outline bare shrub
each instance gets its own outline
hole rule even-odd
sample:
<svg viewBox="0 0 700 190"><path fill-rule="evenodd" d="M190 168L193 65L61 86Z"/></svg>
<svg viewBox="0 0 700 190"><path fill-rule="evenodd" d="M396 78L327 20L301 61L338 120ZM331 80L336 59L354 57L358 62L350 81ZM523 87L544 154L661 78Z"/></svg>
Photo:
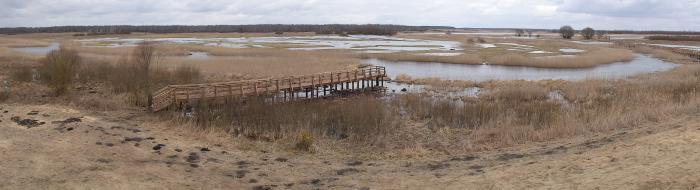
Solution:
<svg viewBox="0 0 700 190"><path fill-rule="evenodd" d="M584 39L588 40L592 39L595 35L595 30L589 27L587 27L582 30L581 31L581 35L582 35Z"/></svg>
<svg viewBox="0 0 700 190"><path fill-rule="evenodd" d="M151 67L156 61L155 47L149 42L143 42L137 46L131 56L134 71L136 74L134 77L139 81L137 84L137 90L135 91L137 99L136 104L146 106L151 105L152 99L152 83L150 75L151 73ZM146 102L141 102L142 97L146 97Z"/></svg>
<svg viewBox="0 0 700 190"><path fill-rule="evenodd" d="M148 74L145 73L146 67L138 64L134 61L130 61L128 57L124 56L119 59L116 63L111 63L103 61L87 59L88 64L84 64L79 68L78 80L82 82L105 82L111 89L114 94L127 94L126 100L134 105L143 106L148 105L148 91L152 92L168 85L177 84L185 84L194 83L202 81L202 75L200 70L196 67L186 64L180 65L172 69L148 69ZM145 83L150 80L149 84ZM148 78L144 78L146 74Z"/></svg>
<svg viewBox="0 0 700 190"><path fill-rule="evenodd" d="M297 150L304 151L310 151L313 145L314 139L313 141L313 137L311 133L307 131L301 131L297 134L296 139L295 147Z"/></svg>
<svg viewBox="0 0 700 190"><path fill-rule="evenodd" d="M573 39L571 38L575 35L575 31L573 27L566 25L567 26L562 26L559 30L559 32L564 39Z"/></svg>
<svg viewBox="0 0 700 190"><path fill-rule="evenodd" d="M228 105L212 106L202 101L195 109L195 118L188 120L201 127L206 128L212 127L221 128L233 134L256 139L274 140L284 138L301 130L306 130L317 135L339 139L348 139L358 143L370 143L381 139L381 137L396 128L400 122L394 111L380 100L373 97L361 96L342 101L336 101L330 100L326 101L273 104L265 102L265 98L254 98L243 101L232 99Z"/></svg>
<svg viewBox="0 0 700 190"><path fill-rule="evenodd" d="M66 92L72 85L82 58L79 56L77 51L62 46L57 50L52 51L46 55L47 56L40 61L42 63L41 72L41 77L43 81L47 83L49 87L53 89L57 96Z"/></svg>
<svg viewBox="0 0 700 190"><path fill-rule="evenodd" d="M31 82L33 79L33 75L32 68L28 67L21 67L16 69L15 69L11 76L11 79L15 81L22 82Z"/></svg>
<svg viewBox="0 0 700 190"><path fill-rule="evenodd" d="M2 102L6 101L10 98L11 92L9 89L3 88L1 89L0 90L0 102Z"/></svg>

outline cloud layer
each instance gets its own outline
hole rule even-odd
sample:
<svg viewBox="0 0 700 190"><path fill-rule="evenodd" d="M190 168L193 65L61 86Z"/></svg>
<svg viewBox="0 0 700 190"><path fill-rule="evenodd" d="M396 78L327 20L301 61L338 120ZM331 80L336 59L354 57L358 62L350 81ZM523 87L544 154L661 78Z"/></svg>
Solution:
<svg viewBox="0 0 700 190"><path fill-rule="evenodd" d="M700 30L700 0L550 0L417 0L280 0L180 0L176 1L156 0L0 0L0 27L76 25L114 25L119 24L142 25L160 25L177 24L192 25L225 24L362 24L370 23L418 25L443 25L461 27L504 27L557 28L562 25L568 24L578 28L589 26L602 29L669 30Z"/></svg>

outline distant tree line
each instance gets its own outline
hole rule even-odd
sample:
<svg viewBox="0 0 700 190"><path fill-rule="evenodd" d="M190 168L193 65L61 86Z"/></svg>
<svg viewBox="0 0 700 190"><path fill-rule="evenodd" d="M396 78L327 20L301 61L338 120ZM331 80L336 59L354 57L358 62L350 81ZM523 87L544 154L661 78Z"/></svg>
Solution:
<svg viewBox="0 0 700 190"><path fill-rule="evenodd" d="M41 27L28 27L0 28L0 34L50 33L64 33L68 32L98 35L99 34L126 34L134 32L161 33L228 33L232 32L245 33L273 33L296 32L314 32L320 34L356 34L379 35L393 35L400 31L425 31L433 29L454 29L453 27L437 26L416 26L394 25L384 25L374 24L358 25L340 24L318 25L295 24L291 25L275 24L259 24L255 25L145 25L141 26L127 25L91 26L63 26Z"/></svg>

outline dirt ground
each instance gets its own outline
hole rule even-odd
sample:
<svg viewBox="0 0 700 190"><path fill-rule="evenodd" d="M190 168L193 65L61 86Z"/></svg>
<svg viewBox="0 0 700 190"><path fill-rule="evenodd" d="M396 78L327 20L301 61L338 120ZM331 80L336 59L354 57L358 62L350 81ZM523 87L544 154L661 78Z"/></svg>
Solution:
<svg viewBox="0 0 700 190"><path fill-rule="evenodd" d="M114 112L88 112L57 105L30 105L0 104L0 189L513 189L700 189L700 114L651 125L618 131L607 135L540 144L532 144L503 150L445 157L404 160L360 160L347 156L334 156L330 154L301 154L282 151L245 151L225 138L211 138L205 135L192 134L186 129L158 124L142 110Z"/></svg>

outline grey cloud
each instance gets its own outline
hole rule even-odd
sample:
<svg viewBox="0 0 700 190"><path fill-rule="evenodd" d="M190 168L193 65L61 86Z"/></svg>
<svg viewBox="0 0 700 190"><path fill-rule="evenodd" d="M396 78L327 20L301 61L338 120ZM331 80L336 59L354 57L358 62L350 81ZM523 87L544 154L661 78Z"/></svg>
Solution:
<svg viewBox="0 0 700 190"><path fill-rule="evenodd" d="M190 25L207 24L320 24L337 23L360 24L370 23L420 25L445 25L461 27L512 27L557 28L562 25L568 24L578 27L589 26L606 29L659 29L700 30L700 10L700 0L676 0L672 1L652 0L471 0L308 0L180 0L176 1L158 0L0 0L0 26L102 25L119 24L186 24Z"/></svg>
<svg viewBox="0 0 700 190"><path fill-rule="evenodd" d="M672 17L678 14L694 14L699 7L700 3L696 0L675 0L671 1L665 0L565 0L562 6L562 10L574 13L579 13L617 17L638 17L642 18L653 17Z"/></svg>

